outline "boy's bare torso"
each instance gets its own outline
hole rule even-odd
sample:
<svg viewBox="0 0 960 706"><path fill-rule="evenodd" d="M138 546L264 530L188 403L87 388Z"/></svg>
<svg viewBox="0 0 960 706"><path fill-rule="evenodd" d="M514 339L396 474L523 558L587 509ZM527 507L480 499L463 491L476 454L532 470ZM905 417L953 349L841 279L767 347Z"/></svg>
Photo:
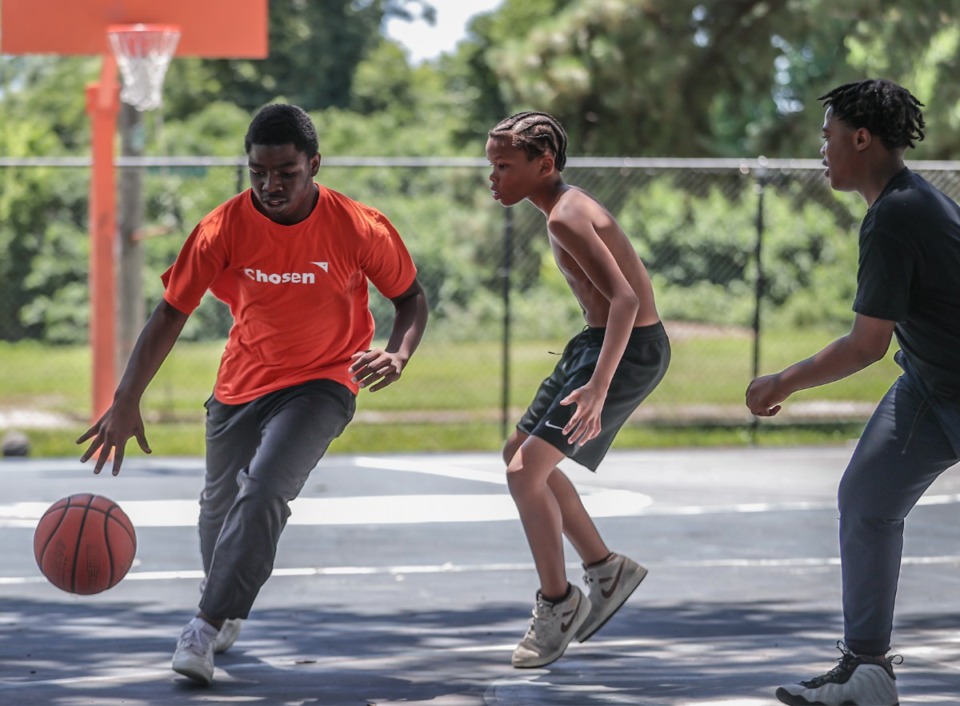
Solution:
<svg viewBox="0 0 960 706"><path fill-rule="evenodd" d="M609 212L587 192L572 186L558 200L551 210L547 225L551 246L557 265L583 310L586 323L592 327L605 327L609 316L609 300L594 284L571 254L562 246L550 231L550 221L554 218L561 218L573 208L589 221L595 234L611 254L639 300L639 307L634 326L645 326L657 323L659 318L655 303L653 289L647 270L626 235Z"/></svg>

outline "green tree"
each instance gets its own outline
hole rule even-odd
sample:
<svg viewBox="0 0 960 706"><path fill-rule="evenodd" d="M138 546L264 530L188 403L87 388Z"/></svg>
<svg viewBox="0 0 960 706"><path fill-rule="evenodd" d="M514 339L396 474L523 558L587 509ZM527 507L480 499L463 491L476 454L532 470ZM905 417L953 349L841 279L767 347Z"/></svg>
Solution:
<svg viewBox="0 0 960 706"><path fill-rule="evenodd" d="M232 103L250 112L280 96L309 110L349 106L356 67L379 42L384 21L392 16L407 20L420 16L432 23L435 15L433 7L424 0L270 0L268 27L269 55L266 59L180 60L172 63L165 95L174 115L183 115L199 111L203 104L216 100Z"/></svg>
<svg viewBox="0 0 960 706"><path fill-rule="evenodd" d="M0 171L0 330L0 338L7 340L43 336L46 330L45 317L24 314L24 308L33 301L37 293L52 294L60 288L75 285L83 279L70 266L77 261L54 262L64 254L49 243L67 238L82 238L87 224L85 177L83 170L70 167L8 167ZM92 62L81 60L56 60L49 57L2 57L0 61L0 83L3 87L4 120L0 122L0 155L24 159L39 155L77 155L90 131L85 126L83 95L76 88L76 76L93 67ZM42 285L49 275L48 286Z"/></svg>
<svg viewBox="0 0 960 706"><path fill-rule="evenodd" d="M878 74L900 81L923 77L942 94L944 115L958 104L954 28L960 18L960 2L870 0L576 0L565 2L507 0L497 19L482 27L479 43L486 68L497 77L492 84L480 69L474 72L475 85L489 94L493 86L511 111L535 106L555 113L566 125L579 154L700 157L763 154L770 156L803 156L815 149L818 131L810 129L808 108L819 110L816 97L837 83Z"/></svg>

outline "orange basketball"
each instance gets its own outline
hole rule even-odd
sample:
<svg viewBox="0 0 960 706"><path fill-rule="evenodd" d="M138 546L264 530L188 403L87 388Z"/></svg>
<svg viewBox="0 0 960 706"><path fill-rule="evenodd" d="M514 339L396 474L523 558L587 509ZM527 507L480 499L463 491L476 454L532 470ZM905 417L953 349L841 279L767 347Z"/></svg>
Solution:
<svg viewBox="0 0 960 706"><path fill-rule="evenodd" d="M34 540L35 558L42 573L54 585L70 593L86 595L102 592L116 585L130 569L136 552L136 534L130 519L115 502L103 496L91 494L76 494L57 501L42 516L35 531Z"/></svg>

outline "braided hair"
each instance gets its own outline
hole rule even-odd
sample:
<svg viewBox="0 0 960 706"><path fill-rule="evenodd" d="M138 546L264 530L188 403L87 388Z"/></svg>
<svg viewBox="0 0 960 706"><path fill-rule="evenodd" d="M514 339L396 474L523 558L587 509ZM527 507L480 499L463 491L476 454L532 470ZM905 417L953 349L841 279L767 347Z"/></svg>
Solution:
<svg viewBox="0 0 960 706"><path fill-rule="evenodd" d="M523 150L530 160L548 153L552 153L557 170L563 171L566 161L567 136L566 132L558 120L545 112L528 111L515 114L501 121L488 133L488 137L509 137L512 146Z"/></svg>
<svg viewBox="0 0 960 706"><path fill-rule="evenodd" d="M907 90L893 82L885 79L871 79L844 84L818 98L826 108L831 108L835 117L855 129L866 128L874 135L878 136L887 149L894 150L915 146L914 141L923 141L925 123L920 108L924 105Z"/></svg>

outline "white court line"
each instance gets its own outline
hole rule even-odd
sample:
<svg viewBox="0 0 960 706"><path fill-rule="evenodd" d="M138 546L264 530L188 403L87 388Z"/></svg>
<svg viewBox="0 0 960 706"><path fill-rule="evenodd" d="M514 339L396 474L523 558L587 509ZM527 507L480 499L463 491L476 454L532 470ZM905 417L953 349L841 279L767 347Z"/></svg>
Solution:
<svg viewBox="0 0 960 706"><path fill-rule="evenodd" d="M430 565L356 566L275 568L271 577L380 576L398 576L428 574L530 572L534 570L533 563L445 564ZM837 567L841 564L838 557L800 557L796 558L722 559L653 563L645 562L649 569L749 568L756 569L785 569ZM199 580L203 578L202 570L185 570L149 571L133 571L124 578L124 582L141 581ZM902 566L919 566L960 565L960 555L902 557ZM42 584L47 580L40 575L25 577L0 577L0 586L7 585ZM570 563L565 566L570 571L581 571L580 563Z"/></svg>
<svg viewBox="0 0 960 706"><path fill-rule="evenodd" d="M451 522L513 521L519 516L508 493L499 494L436 494L348 497L299 498L291 503L290 525L341 525L408 524ZM655 505L651 497L639 492L585 485L580 492L587 510L595 517L666 516L686 516L836 510L835 502L772 502L681 506ZM430 458L380 457L357 456L350 459L354 466L403 473L417 473L506 486L505 472L478 470L451 463L449 457ZM121 504L136 527L195 527L199 508L196 500L169 499L144 501L124 500ZM24 503L0 504L0 528L33 528L46 509L45 503ZM928 506L960 503L960 493L922 497L918 504Z"/></svg>
<svg viewBox="0 0 960 706"><path fill-rule="evenodd" d="M300 497L291 503L290 525L361 525L460 522L515 521L520 519L511 497L505 492L488 494L418 494L352 497ZM120 504L136 527L195 527L199 510L197 500L166 499L162 500L123 500ZM401 458L355 457L354 466L397 472L418 473L506 486L505 474L479 471L436 460L417 461ZM627 490L586 487L582 493L583 504L594 518L636 516L653 503L648 495ZM0 503L0 528L33 528L48 506L44 502Z"/></svg>
<svg viewBox="0 0 960 706"><path fill-rule="evenodd" d="M519 517L513 500L507 493L497 494L421 494L350 497L297 498L290 505L292 513L288 525L336 525L417 524L447 522L517 521ZM196 527L199 510L197 499L185 500L124 500L119 503L136 527ZM636 516L652 503L651 498L645 494L622 490L594 490L581 495L584 505L593 517L611 517ZM0 504L0 528L34 528L50 504L35 502Z"/></svg>
<svg viewBox="0 0 960 706"><path fill-rule="evenodd" d="M452 465L441 461L427 460L412 461L408 459L393 457L384 458L359 456L353 459L353 465L358 467L382 470L436 475L450 478L488 483L506 486L506 480L505 471L493 472L486 472Z"/></svg>
<svg viewBox="0 0 960 706"><path fill-rule="evenodd" d="M506 494L412 494L404 495L314 498L301 497L291 503L292 515L288 524L310 526L333 525L418 524L425 523L507 521L518 520L518 514L511 498ZM655 506L650 496L626 490L587 489L582 494L583 503L594 518L653 516L662 517L793 512L835 510L833 502L790 502L748 503L724 505ZM194 527L197 521L198 505L196 499L184 500L127 500L120 503L136 527ZM33 528L49 505L37 502L0 503L0 528ZM960 503L960 493L924 497L917 505L930 506Z"/></svg>

